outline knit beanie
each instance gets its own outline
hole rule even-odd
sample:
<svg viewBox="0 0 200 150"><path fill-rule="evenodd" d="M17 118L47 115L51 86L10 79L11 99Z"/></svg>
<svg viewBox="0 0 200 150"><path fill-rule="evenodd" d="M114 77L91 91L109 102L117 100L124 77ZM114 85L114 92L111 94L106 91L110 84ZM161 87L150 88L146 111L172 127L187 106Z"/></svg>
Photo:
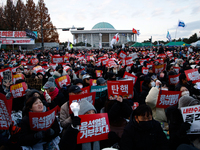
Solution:
<svg viewBox="0 0 200 150"><path fill-rule="evenodd" d="M50 77L46 83L45 84L43 88L46 89L50 88L51 87L55 87L55 82L54 84L55 80L54 77Z"/></svg>
<svg viewBox="0 0 200 150"><path fill-rule="evenodd" d="M87 112L91 110L95 110L93 111L97 112L95 108L89 101L85 100L81 100L80 105L80 109L78 114L81 115L83 115Z"/></svg>
<svg viewBox="0 0 200 150"><path fill-rule="evenodd" d="M192 106L198 104L196 105L200 104L200 101L196 99L193 98L193 97L186 95L184 96L182 96L179 100L178 104L178 108L181 109L181 107L183 107Z"/></svg>

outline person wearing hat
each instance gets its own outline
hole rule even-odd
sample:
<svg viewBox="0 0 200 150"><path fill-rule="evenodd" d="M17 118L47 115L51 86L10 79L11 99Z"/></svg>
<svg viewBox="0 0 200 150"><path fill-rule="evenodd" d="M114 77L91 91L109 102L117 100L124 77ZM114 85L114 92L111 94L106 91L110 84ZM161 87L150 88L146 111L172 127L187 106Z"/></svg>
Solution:
<svg viewBox="0 0 200 150"><path fill-rule="evenodd" d="M79 132L79 129L78 131L77 126L81 124L81 120L78 116L74 116L72 120L72 122L70 126L63 132L63 136L62 136L59 144L60 150L72 149L75 150L100 150L100 142L98 141L87 143L77 144L77 136ZM86 100L81 100L80 105L80 111L79 109L78 115L80 115L95 114L97 112L95 108L91 103Z"/></svg>
<svg viewBox="0 0 200 150"><path fill-rule="evenodd" d="M76 85L80 87L81 88L83 88L83 80L79 78L78 78L74 81L74 85Z"/></svg>
<svg viewBox="0 0 200 150"><path fill-rule="evenodd" d="M80 87L76 85L73 85L69 87L68 92L69 92L67 102L66 102L61 106L60 115L60 121L61 127L63 127L65 131L65 127L66 129L68 125L72 122L71 117L69 113L69 95L76 95L81 94L82 91Z"/></svg>
<svg viewBox="0 0 200 150"><path fill-rule="evenodd" d="M54 71L53 76L55 79L68 74L66 72L65 69L64 71L62 65L58 65L56 68L56 71Z"/></svg>
<svg viewBox="0 0 200 150"><path fill-rule="evenodd" d="M51 76L45 84L43 88L45 89L45 92L43 93L45 98L49 105L50 109L52 109L58 105L60 108L66 101L66 99L62 93L55 85L55 79L52 77Z"/></svg>
<svg viewBox="0 0 200 150"><path fill-rule="evenodd" d="M83 87L91 86L90 85L90 80L91 76L89 74L85 74L85 76L84 74L82 78L83 82Z"/></svg>
<svg viewBox="0 0 200 150"><path fill-rule="evenodd" d="M107 81L103 78L101 77L97 79L97 85L100 86L106 86L107 85Z"/></svg>
<svg viewBox="0 0 200 150"><path fill-rule="evenodd" d="M200 135L196 134L197 135L188 135L186 131L190 129L191 124L187 122L184 122L183 119L181 112L181 108L184 107L192 106L196 105L200 105L200 101L190 96L186 95L185 95L180 98L178 103L177 105L168 107L165 111L166 111L166 115L169 122L169 129L170 141L170 145L172 150L176 150L178 146L179 146L182 144L195 145L193 146L199 149L199 141L197 138L199 139ZM197 143L195 142L193 142L197 140L198 141Z"/></svg>

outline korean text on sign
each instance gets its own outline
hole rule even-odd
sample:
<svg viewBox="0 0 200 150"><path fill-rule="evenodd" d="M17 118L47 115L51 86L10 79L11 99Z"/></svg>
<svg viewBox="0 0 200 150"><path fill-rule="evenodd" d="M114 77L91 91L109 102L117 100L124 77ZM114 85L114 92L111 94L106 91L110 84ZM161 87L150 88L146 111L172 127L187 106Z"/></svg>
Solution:
<svg viewBox="0 0 200 150"><path fill-rule="evenodd" d="M77 144L84 143L92 142L97 141L104 140L108 138L108 134L110 130L108 118L107 113L102 113L100 114L94 114L86 115L82 115L78 116L81 118L81 124L79 128L80 132L78 133L77 140Z"/></svg>
<svg viewBox="0 0 200 150"><path fill-rule="evenodd" d="M194 105L196 106L183 107L182 106L181 111L183 118L184 122L187 122L191 124L190 128L187 132L187 134L200 134L200 123L199 125L200 119L200 105Z"/></svg>
<svg viewBox="0 0 200 150"><path fill-rule="evenodd" d="M11 86L10 89L12 94L14 98L16 98L24 96L26 92L25 92L27 88L27 86L25 82L21 82L23 83L16 84Z"/></svg>
<svg viewBox="0 0 200 150"><path fill-rule="evenodd" d="M35 131L47 130L48 129L51 127L55 120L57 109L57 105L55 108L49 111L41 113L31 112L29 112L29 120L31 129Z"/></svg>
<svg viewBox="0 0 200 150"><path fill-rule="evenodd" d="M159 108L166 108L173 105L177 104L180 97L181 93L180 91L160 91L158 98L156 107Z"/></svg>

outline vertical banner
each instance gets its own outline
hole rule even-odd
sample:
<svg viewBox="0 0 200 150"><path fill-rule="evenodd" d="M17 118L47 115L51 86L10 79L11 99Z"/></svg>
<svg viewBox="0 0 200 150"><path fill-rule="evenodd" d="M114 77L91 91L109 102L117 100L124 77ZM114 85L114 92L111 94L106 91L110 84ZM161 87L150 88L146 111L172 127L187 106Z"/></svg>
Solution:
<svg viewBox="0 0 200 150"><path fill-rule="evenodd" d="M133 81L131 80L124 80L120 81L107 81L108 92L108 96L110 100L115 100L118 96L122 96L124 100L125 99L129 99L133 98Z"/></svg>
<svg viewBox="0 0 200 150"><path fill-rule="evenodd" d="M77 140L77 144L86 143L90 142L99 141L103 140L108 139L108 134L110 131L110 127L107 113L101 113L97 114L93 114L83 115L78 116L81 118L81 125L79 126L80 132L78 133Z"/></svg>
<svg viewBox="0 0 200 150"><path fill-rule="evenodd" d="M185 70L185 74L187 78L188 81L190 81L190 80L194 82L198 82L200 79L200 78L199 74L198 69L188 69L190 70Z"/></svg>
<svg viewBox="0 0 200 150"><path fill-rule="evenodd" d="M168 75L169 81L170 86L171 85L175 85L179 82L179 78L180 74L176 75Z"/></svg>
<svg viewBox="0 0 200 150"><path fill-rule="evenodd" d="M96 74L96 77L99 77L97 78L102 77L102 75L103 71L101 70L95 70Z"/></svg>
<svg viewBox="0 0 200 150"><path fill-rule="evenodd" d="M127 72L125 72L123 78L129 79L133 80L133 86L134 86L137 80L137 76L134 75Z"/></svg>
<svg viewBox="0 0 200 150"><path fill-rule="evenodd" d="M200 134L200 123L199 125L200 117L200 105L194 105L196 106L183 107L182 106L181 111L183 118L184 122L187 122L191 124L190 128L187 132L187 134Z"/></svg>
<svg viewBox="0 0 200 150"><path fill-rule="evenodd" d="M166 108L170 106L175 105L177 104L181 95L181 91L165 91L161 90L158 96L158 98L156 106L158 108Z"/></svg>
<svg viewBox="0 0 200 150"><path fill-rule="evenodd" d="M64 86L63 85L69 86L68 85L72 84L70 83L70 79L69 75L66 75L55 79L55 82L58 88L60 89Z"/></svg>
<svg viewBox="0 0 200 150"><path fill-rule="evenodd" d="M96 92L92 92L92 93L85 94L75 95L69 95L69 106L72 104L70 103L76 102L80 103L80 101L85 100L86 100L92 104L94 105L95 101L95 98ZM71 114L72 112L70 107L69 109L69 113Z"/></svg>
<svg viewBox="0 0 200 150"><path fill-rule="evenodd" d="M12 99L7 100L4 94L0 93L0 130L8 130L10 125L12 122L11 114L12 108Z"/></svg>
<svg viewBox="0 0 200 150"><path fill-rule="evenodd" d="M15 84L10 86L10 90L14 98L22 97L25 96L26 92L25 91L27 90L27 86L25 82L21 82L23 83Z"/></svg>
<svg viewBox="0 0 200 150"><path fill-rule="evenodd" d="M50 110L46 112L29 112L29 121L31 130L37 131L41 131L44 130L44 131L50 128L54 122L56 117L56 114L58 107L57 105L56 107L51 110Z"/></svg>

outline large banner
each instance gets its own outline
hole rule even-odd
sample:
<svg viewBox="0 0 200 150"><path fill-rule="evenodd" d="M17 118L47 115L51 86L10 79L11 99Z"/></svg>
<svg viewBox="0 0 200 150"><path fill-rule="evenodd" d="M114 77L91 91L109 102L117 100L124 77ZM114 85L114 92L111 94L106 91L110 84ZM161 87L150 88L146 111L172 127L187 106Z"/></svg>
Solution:
<svg viewBox="0 0 200 150"><path fill-rule="evenodd" d="M11 116L12 106L12 99L6 99L5 95L0 93L0 130L8 130L10 125L12 122Z"/></svg>
<svg viewBox="0 0 200 150"><path fill-rule="evenodd" d="M77 140L77 144L86 143L90 142L99 141L103 140L108 139L108 134L110 131L110 127L107 113L101 113L97 114L93 114L83 115L78 116L81 118L81 125L79 127L80 132L78 133Z"/></svg>
<svg viewBox="0 0 200 150"><path fill-rule="evenodd" d="M60 63L64 63L64 56L51 56L51 63L59 64Z"/></svg>
<svg viewBox="0 0 200 150"><path fill-rule="evenodd" d="M177 104L181 95L181 91L165 91L161 90L158 96L158 98L156 106L158 108L166 108L170 106L175 105Z"/></svg>
<svg viewBox="0 0 200 150"><path fill-rule="evenodd" d="M0 31L0 37L26 37L26 31Z"/></svg>
<svg viewBox="0 0 200 150"><path fill-rule="evenodd" d="M10 90L14 98L16 98L25 96L27 88L27 86L25 82L20 83L16 84L10 86Z"/></svg>
<svg viewBox="0 0 200 150"><path fill-rule="evenodd" d="M125 99L129 99L133 98L133 81L131 80L122 80L120 81L107 81L108 93L108 98L111 100L117 100L115 99L119 96L122 96L124 100Z"/></svg>
<svg viewBox="0 0 200 150"><path fill-rule="evenodd" d="M95 99L100 99L98 98L105 97L107 94L107 86L91 86L91 92L96 92L96 96Z"/></svg>
<svg viewBox="0 0 200 150"><path fill-rule="evenodd" d="M29 121L31 130L37 131L41 131L44 130L44 131L50 128L54 122L56 117L56 114L58 106L56 106L56 107L51 110L50 110L46 112L29 112Z"/></svg>
<svg viewBox="0 0 200 150"><path fill-rule="evenodd" d="M181 110L184 122L187 122L191 124L190 128L187 132L187 134L200 134L200 123L199 125L200 117L200 105L194 105L196 106L182 107Z"/></svg>
<svg viewBox="0 0 200 150"><path fill-rule="evenodd" d="M179 82L179 78L180 74L176 75L168 75L169 81L170 86L171 85L175 85Z"/></svg>
<svg viewBox="0 0 200 150"><path fill-rule="evenodd" d="M28 44L35 44L35 40L30 38L0 38L0 40L2 43L3 44L21 45Z"/></svg>
<svg viewBox="0 0 200 150"><path fill-rule="evenodd" d="M133 86L134 86L137 80L137 76L134 75L127 72L125 72L123 78L129 79L133 80Z"/></svg>
<svg viewBox="0 0 200 150"><path fill-rule="evenodd" d="M68 85L72 84L70 83L70 79L69 75L66 75L55 79L55 82L58 88L60 89L64 86L63 85L69 86Z"/></svg>
<svg viewBox="0 0 200 150"><path fill-rule="evenodd" d="M200 78L199 74L198 69L188 69L190 70L185 70L185 74L187 78L188 81L190 81L190 80L194 82L198 82L200 79Z"/></svg>

